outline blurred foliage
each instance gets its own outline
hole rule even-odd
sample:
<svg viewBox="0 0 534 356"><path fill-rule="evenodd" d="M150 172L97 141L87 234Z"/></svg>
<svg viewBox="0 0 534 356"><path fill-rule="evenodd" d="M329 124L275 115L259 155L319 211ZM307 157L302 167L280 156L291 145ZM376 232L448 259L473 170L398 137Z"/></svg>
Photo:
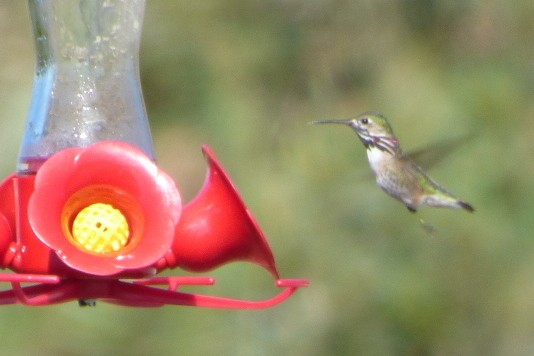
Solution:
<svg viewBox="0 0 534 356"><path fill-rule="evenodd" d="M160 165L177 179L187 202L202 184L206 168L198 146L209 142L221 159L269 238L283 277L309 277L312 286L275 309L260 311L201 310L192 308L130 309L101 304L93 309L79 309L75 303L44 308L9 306L0 308L3 351L13 354L87 354L370 355L397 354L420 355L529 355L534 353L534 180L534 9L530 0L449 1L445 0L359 1L335 0L208 0L199 2L150 0L147 5L141 54L141 78ZM346 118L370 109L386 113L406 150L441 140L473 133L473 137L431 172L432 176L478 208L474 215L459 211L423 209L415 215L381 192L367 174L368 168L363 147L347 128L309 126L308 121L324 118ZM2 0L0 4L0 139L3 177L14 170L31 93L34 55L27 11L24 1ZM275 292L263 270L244 264L232 264L213 272L219 286L201 292L261 298ZM431 236L422 229L419 217L437 228Z"/></svg>

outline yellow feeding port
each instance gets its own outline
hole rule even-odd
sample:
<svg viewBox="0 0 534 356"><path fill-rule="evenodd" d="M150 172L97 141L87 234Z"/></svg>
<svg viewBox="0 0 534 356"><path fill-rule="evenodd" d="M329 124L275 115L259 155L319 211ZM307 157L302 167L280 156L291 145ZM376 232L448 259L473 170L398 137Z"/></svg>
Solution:
<svg viewBox="0 0 534 356"><path fill-rule="evenodd" d="M130 232L128 222L126 218L121 211L108 204L100 203L96 203L86 207L79 212L73 220L71 232L72 238L76 245L85 251L97 254L106 254L116 252L120 250L128 244Z"/></svg>

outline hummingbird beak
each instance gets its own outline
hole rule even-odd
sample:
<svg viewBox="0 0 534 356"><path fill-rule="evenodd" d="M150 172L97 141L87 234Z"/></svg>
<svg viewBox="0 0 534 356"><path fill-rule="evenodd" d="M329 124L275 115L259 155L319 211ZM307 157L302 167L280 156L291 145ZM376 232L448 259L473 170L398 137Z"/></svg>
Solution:
<svg viewBox="0 0 534 356"><path fill-rule="evenodd" d="M319 120L310 122L310 124L341 124L346 125L352 128L367 149L371 145L375 144L373 137L370 136L368 131L366 128L362 128L358 123L356 119L341 120L333 119L327 119L323 120Z"/></svg>
<svg viewBox="0 0 534 356"><path fill-rule="evenodd" d="M323 120L318 120L310 122L310 124L316 125L317 124L325 124L329 123L338 124L342 124L346 125L351 126L351 121L349 120L340 120L330 119L327 119Z"/></svg>
<svg viewBox="0 0 534 356"><path fill-rule="evenodd" d="M362 130L355 119L340 120L338 119L326 119L324 120L318 120L310 122L310 124L340 124L345 125L351 127L360 137L360 134Z"/></svg>

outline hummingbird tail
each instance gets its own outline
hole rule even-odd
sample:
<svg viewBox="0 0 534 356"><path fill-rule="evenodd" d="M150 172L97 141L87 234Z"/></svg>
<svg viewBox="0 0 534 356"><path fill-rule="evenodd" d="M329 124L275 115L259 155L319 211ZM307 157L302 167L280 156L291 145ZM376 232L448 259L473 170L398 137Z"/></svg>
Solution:
<svg viewBox="0 0 534 356"><path fill-rule="evenodd" d="M475 211L474 207L470 204L466 202L462 201L459 200L458 203L459 206L464 209L470 212L474 212Z"/></svg>

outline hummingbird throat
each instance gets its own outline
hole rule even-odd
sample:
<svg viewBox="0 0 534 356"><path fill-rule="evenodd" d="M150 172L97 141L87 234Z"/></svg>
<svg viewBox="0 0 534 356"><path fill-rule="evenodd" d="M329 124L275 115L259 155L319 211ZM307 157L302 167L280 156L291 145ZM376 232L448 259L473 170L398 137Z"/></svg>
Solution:
<svg viewBox="0 0 534 356"><path fill-rule="evenodd" d="M397 138L388 136L373 136L366 133L358 132L358 135L365 147L369 150L375 148L381 151L389 153L393 155L395 154L399 146L399 142Z"/></svg>

